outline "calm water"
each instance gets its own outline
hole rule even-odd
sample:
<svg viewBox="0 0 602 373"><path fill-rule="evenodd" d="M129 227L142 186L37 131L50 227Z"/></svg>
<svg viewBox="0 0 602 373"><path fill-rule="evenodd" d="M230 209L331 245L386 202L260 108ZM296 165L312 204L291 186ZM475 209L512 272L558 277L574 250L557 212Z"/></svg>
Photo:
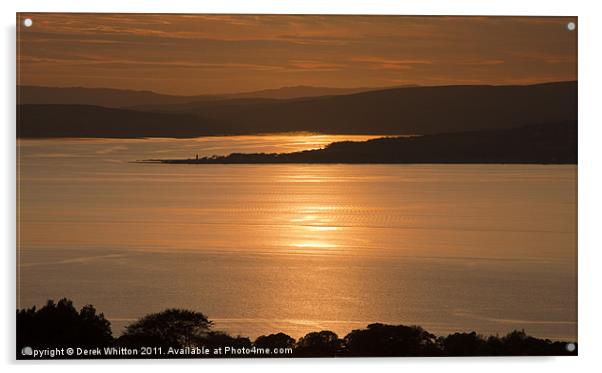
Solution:
<svg viewBox="0 0 602 373"><path fill-rule="evenodd" d="M513 329L524 329L532 335L556 339L576 339L576 166L508 165L168 165L127 163L135 159L203 156L238 151L288 151L318 147L333 140L366 137L340 136L251 136L181 140L28 140L19 142L19 307L43 304L49 298L72 297L78 307L89 302L105 313L117 335L130 320L171 306L201 310L222 329L252 337L281 330L297 338L309 331L329 329L342 335L373 322L418 324L435 333L475 330L483 334L505 333Z"/></svg>

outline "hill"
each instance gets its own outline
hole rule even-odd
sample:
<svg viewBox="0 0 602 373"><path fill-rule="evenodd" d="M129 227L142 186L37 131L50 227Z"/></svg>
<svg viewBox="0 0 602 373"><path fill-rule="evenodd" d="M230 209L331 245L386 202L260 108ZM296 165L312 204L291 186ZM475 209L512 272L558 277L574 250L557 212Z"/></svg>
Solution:
<svg viewBox="0 0 602 373"><path fill-rule="evenodd" d="M17 109L17 138L85 137L125 138L146 137L194 137L212 135L224 130L227 126L215 120L204 119L198 116L187 114L154 113L86 105L19 105Z"/></svg>
<svg viewBox="0 0 602 373"><path fill-rule="evenodd" d="M284 163L528 163L551 164L577 164L577 122L562 122L531 125L510 129L463 132L409 137L380 138L361 142L335 142L323 149L281 154L267 154L263 153L249 154L234 153L227 156L215 156L198 159L166 160L148 160L154 162L175 164Z"/></svg>
<svg viewBox="0 0 602 373"><path fill-rule="evenodd" d="M194 102L177 105L148 106L142 109L151 111L188 113L232 123L239 133L260 133L302 131L329 133L364 134L422 134L502 128L510 128L526 124L575 120L577 116L577 82L561 82L523 86L462 86L408 87L365 92L346 95L304 98L285 100L223 100L212 102Z"/></svg>
<svg viewBox="0 0 602 373"><path fill-rule="evenodd" d="M230 94L223 95L222 97L227 99L242 98L259 98L282 99L290 99L308 97L344 95L362 92L384 89L382 88L364 87L350 88L320 87L301 85L297 86L283 87L275 89L268 89L256 91Z"/></svg>
<svg viewBox="0 0 602 373"><path fill-rule="evenodd" d="M577 82L560 82L525 86L463 86L407 87L334 96L308 97L283 100L264 98L206 99L198 101L155 105L142 105L127 109L108 108L90 105L19 105L18 112L19 137L105 137L108 132L114 137L148 137L152 136L183 137L228 134L251 134L304 131L337 134L414 135L507 128L536 123L550 123L577 120Z"/></svg>
<svg viewBox="0 0 602 373"><path fill-rule="evenodd" d="M339 88L304 86L285 87L255 91L216 95L170 95L147 91L105 88L63 87L18 86L18 98L19 104L48 104L71 105L87 105L120 108L126 108L138 106L166 105L236 99L291 99L303 97L310 97L348 94L378 89L365 87L351 88Z"/></svg>
<svg viewBox="0 0 602 373"><path fill-rule="evenodd" d="M23 105L33 104L42 105L85 105L109 107L115 108L139 105L148 105L171 104L215 99L215 96L202 95L192 96L178 96L161 94L150 91L143 91L103 88L65 87L17 86L17 92L18 104Z"/></svg>

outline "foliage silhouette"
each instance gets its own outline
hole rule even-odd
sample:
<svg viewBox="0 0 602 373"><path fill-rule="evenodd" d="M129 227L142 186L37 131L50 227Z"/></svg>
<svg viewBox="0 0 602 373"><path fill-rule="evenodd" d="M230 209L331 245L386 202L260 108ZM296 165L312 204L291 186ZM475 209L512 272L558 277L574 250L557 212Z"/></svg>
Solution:
<svg viewBox="0 0 602 373"><path fill-rule="evenodd" d="M295 347L295 339L281 332L280 333L267 335L268 336L260 336L254 341L254 346L261 348L269 348L271 349L276 348L280 348Z"/></svg>
<svg viewBox="0 0 602 373"><path fill-rule="evenodd" d="M435 335L428 332L418 326L407 326L399 325L397 326L376 323L368 325L367 329L354 330L344 338L345 347L345 354L351 356L435 356L439 355L439 350Z"/></svg>
<svg viewBox="0 0 602 373"><path fill-rule="evenodd" d="M110 323L90 305L85 306L78 312L70 300L62 299L57 303L50 301L38 311L34 308L17 310L17 359L29 358L18 353L23 347L44 348L79 347L90 348L107 346L137 348L144 347L180 348L190 347L263 349L261 354L245 355L252 357L360 357L447 356L543 356L577 355L577 343L570 352L567 343L530 337L523 331L513 331L502 337L494 336L484 337L474 332L452 334L438 337L418 326L392 325L377 323L369 324L366 329L355 329L341 339L332 331L311 332L297 340L281 332L257 337L254 342L243 336L232 336L225 332L212 330L213 323L203 313L181 309L171 309L147 315L127 326L122 336L114 340L111 334ZM291 349L293 355L264 353L269 349ZM163 357L177 358L186 357L212 357L179 355ZM215 357L244 357L240 355L212 356Z"/></svg>
<svg viewBox="0 0 602 373"><path fill-rule="evenodd" d="M492 349L494 355L510 355L514 356L521 355L527 356L532 355L562 355L567 354L566 344L561 342L552 342L549 340L543 340L526 335L525 330L519 331L515 330L500 339L501 345L501 350ZM491 336L488 341L491 346L497 346L500 344Z"/></svg>
<svg viewBox="0 0 602 373"><path fill-rule="evenodd" d="M207 337L212 324L203 313L188 310L178 309L168 309L164 311L147 315L135 322L127 326L123 335L117 340L117 344L121 346L132 347L143 347L150 346L178 348L203 345L203 342Z"/></svg>
<svg viewBox="0 0 602 373"><path fill-rule="evenodd" d="M199 341L201 345L210 348L217 348L227 346L235 348L249 348L253 345L249 338L240 336L234 337L222 331L211 331L204 338Z"/></svg>
<svg viewBox="0 0 602 373"><path fill-rule="evenodd" d="M445 353L445 355L454 356L465 356L486 355L490 355L491 350L485 339L481 336L474 332L468 333L457 333L451 334L446 337L440 337L438 342Z"/></svg>
<svg viewBox="0 0 602 373"><path fill-rule="evenodd" d="M312 332L299 339L295 347L295 355L303 357L334 357L342 351L343 341L338 338L337 334L331 331L322 331L318 332Z"/></svg>
<svg viewBox="0 0 602 373"><path fill-rule="evenodd" d="M92 305L86 305L78 312L70 300L63 298L56 303L52 300L48 301L46 305L38 310L35 306L28 309L17 310L16 320L17 324L17 351L20 351L23 347L28 346L33 348L50 346L57 347L101 347L110 345L113 341L110 325L102 313L98 314Z"/></svg>

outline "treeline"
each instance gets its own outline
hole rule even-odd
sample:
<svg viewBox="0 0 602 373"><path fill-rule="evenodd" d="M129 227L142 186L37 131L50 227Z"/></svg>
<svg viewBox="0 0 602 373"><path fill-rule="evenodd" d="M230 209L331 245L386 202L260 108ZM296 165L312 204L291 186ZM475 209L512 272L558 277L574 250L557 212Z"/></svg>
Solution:
<svg viewBox="0 0 602 373"><path fill-rule="evenodd" d="M474 332L451 334L447 336L437 336L418 326L371 324L364 329L354 330L342 338L332 331L311 332L297 340L283 333L259 336L254 341L242 336L232 336L225 332L213 330L213 322L200 312L180 309L168 309L162 312L147 315L127 326L121 336L114 338L109 321L91 305L86 305L78 311L70 300L62 299L57 303L50 301L40 309L33 308L17 310L17 359L32 358L27 349L94 348L115 347L119 349L161 348L164 352L170 348L182 350L200 347L208 349L223 348L261 350L265 353L237 357L336 357L477 356L534 356L577 355L577 343L552 341L529 336L523 331L513 331L504 336L482 336ZM162 356L170 358L204 357L185 353L175 356ZM98 356L100 358L139 358L140 356ZM270 354L264 352L276 350L291 353ZM221 357L236 357L232 355L221 355Z"/></svg>

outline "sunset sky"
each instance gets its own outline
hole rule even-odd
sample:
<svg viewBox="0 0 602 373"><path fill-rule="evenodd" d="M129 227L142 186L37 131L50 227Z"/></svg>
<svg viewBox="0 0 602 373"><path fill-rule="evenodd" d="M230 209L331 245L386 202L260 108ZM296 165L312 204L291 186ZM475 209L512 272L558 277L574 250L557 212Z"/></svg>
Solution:
<svg viewBox="0 0 602 373"><path fill-rule="evenodd" d="M62 14L22 14L18 18L19 68L18 83L25 85L102 87L144 90L183 95L239 92L299 85L331 87L382 87L408 84L431 85L458 84L523 84L577 79L577 31L567 31L567 23L577 18L497 17L306 16L256 15ZM22 18L33 19L31 28L22 26Z"/></svg>

